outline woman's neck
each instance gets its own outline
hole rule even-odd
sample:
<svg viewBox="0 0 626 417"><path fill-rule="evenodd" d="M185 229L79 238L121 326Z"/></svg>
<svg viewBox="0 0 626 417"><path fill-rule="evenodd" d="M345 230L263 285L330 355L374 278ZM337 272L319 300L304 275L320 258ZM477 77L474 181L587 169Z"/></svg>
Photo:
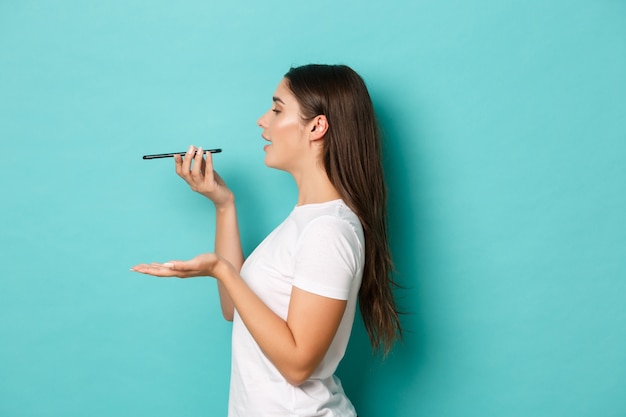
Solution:
<svg viewBox="0 0 626 417"><path fill-rule="evenodd" d="M341 199L341 196L337 190L330 181L324 169L320 167L320 168L309 171L300 175L293 175L297 185L298 191L298 206L309 204L323 203L334 200Z"/></svg>

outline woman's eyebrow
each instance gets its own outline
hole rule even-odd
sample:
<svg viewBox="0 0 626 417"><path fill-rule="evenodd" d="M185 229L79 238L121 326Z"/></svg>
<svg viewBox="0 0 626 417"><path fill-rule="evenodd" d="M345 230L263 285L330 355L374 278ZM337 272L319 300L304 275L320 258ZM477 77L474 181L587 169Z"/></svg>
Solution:
<svg viewBox="0 0 626 417"><path fill-rule="evenodd" d="M273 99L273 102L278 103L280 103L284 105L285 104L283 100L278 97L275 96L271 99Z"/></svg>

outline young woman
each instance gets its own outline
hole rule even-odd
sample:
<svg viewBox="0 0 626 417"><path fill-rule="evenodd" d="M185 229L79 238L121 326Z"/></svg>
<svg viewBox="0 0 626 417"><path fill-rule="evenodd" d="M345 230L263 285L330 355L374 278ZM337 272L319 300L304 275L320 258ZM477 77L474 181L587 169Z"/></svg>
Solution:
<svg viewBox="0 0 626 417"><path fill-rule="evenodd" d="M156 276L194 277L207 276L216 278L224 317L233 321L232 344L232 368L228 416L357 416L334 373L346 350L354 318L358 298L361 311L373 348L388 353L394 341L402 334L393 292L392 264L387 239L386 212L386 189L383 177L379 132L370 97L361 76L345 65L308 65L291 69L279 83L274 94L272 108L257 121L268 144L264 148L266 166L290 172L297 184L299 200L291 213L245 260L241 247L234 196L214 169L210 153L191 147L184 157L175 157L176 171L194 190L209 198L216 207L215 253L202 254L191 260L137 265L132 270Z"/></svg>

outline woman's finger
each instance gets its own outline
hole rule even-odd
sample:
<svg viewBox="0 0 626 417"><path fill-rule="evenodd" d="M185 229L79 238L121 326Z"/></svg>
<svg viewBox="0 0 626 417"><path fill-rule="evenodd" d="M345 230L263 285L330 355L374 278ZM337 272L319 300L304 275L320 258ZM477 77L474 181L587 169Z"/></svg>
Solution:
<svg viewBox="0 0 626 417"><path fill-rule="evenodd" d="M175 154L174 156L175 166L175 170L177 174L178 175L182 177L182 169L183 159L181 155Z"/></svg>
<svg viewBox="0 0 626 417"><path fill-rule="evenodd" d="M173 263L166 263L162 264L158 263L152 263L150 264L143 264L137 265L131 268L132 271L159 277L171 277L178 276L185 273L181 271L176 271L173 267Z"/></svg>
<svg viewBox="0 0 626 417"><path fill-rule="evenodd" d="M181 172L182 174L181 176L186 179L190 176L189 175L191 169L191 165L193 158L193 154L195 151L195 147L191 144L183 158L181 169L182 168Z"/></svg>
<svg viewBox="0 0 626 417"><path fill-rule="evenodd" d="M173 260L163 263L138 264L130 269L132 271L159 277L173 277L186 278L202 276L214 276L214 269L220 258L215 253L205 253L197 256L191 260L183 261L177 261Z"/></svg>
<svg viewBox="0 0 626 417"><path fill-rule="evenodd" d="M203 181L207 190L212 190L214 186L215 182L213 166L212 155L209 151L205 151L206 159L204 159L204 177Z"/></svg>
<svg viewBox="0 0 626 417"><path fill-rule="evenodd" d="M191 170L191 175L195 183L201 183L203 178L202 177L203 172L202 171L203 157L202 146L196 149L195 157L194 155L193 160L193 167Z"/></svg>
<svg viewBox="0 0 626 417"><path fill-rule="evenodd" d="M213 165L212 156L211 152L207 151L204 153L206 154L205 167L205 172L213 172Z"/></svg>

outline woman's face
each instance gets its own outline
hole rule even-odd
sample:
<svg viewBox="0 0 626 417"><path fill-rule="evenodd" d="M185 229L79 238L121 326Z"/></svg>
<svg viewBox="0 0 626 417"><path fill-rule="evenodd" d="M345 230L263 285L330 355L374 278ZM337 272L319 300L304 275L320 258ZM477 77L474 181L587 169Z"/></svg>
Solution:
<svg viewBox="0 0 626 417"><path fill-rule="evenodd" d="M263 149L266 153L265 164L270 167L287 171L293 174L297 169L309 149L305 126L301 119L299 104L287 85L287 81L283 78L275 90L272 108L259 118L257 124L263 129L262 137L269 142Z"/></svg>

